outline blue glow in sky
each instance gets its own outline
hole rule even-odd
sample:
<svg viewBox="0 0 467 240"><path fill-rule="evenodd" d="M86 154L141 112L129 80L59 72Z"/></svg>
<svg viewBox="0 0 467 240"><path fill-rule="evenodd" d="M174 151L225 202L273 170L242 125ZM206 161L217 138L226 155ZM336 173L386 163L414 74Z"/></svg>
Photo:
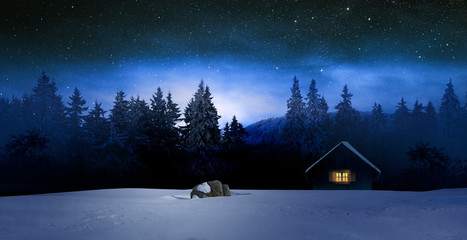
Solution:
<svg viewBox="0 0 467 240"><path fill-rule="evenodd" d="M123 90L128 97L138 95L148 101L157 88L161 87L165 94L170 91L182 110L196 90L201 78L211 87L214 102L222 118L221 124L234 116L246 125L265 118L283 116L286 111L286 103L294 74L300 80L302 95L306 95L311 80L315 78L320 93L324 95L332 112L340 99L342 88L346 83L353 95L353 104L359 111L369 111L374 102L380 103L386 112L391 113L402 96L411 108L416 99L425 104L430 100L438 107L447 82L451 78L461 102L465 104L467 88L467 10L465 1L440 2L436 1L411 2L395 1L356 1L331 4L327 1L260 1L244 2L198 1L99 1L75 0L71 1L5 1L0 9L0 94L5 98L30 93L42 71L54 78L65 103L76 86L90 104L95 100L102 102L105 109L110 110L116 91Z"/></svg>

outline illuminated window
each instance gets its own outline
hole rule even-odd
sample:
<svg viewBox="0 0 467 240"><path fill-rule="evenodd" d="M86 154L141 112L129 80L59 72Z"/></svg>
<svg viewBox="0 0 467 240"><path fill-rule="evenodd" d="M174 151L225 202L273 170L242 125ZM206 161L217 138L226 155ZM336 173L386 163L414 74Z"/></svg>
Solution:
<svg viewBox="0 0 467 240"><path fill-rule="evenodd" d="M349 182L349 176L348 172L338 172L334 173L336 174L336 182L340 182L345 183Z"/></svg>
<svg viewBox="0 0 467 240"><path fill-rule="evenodd" d="M354 179L352 179L353 175L352 176L350 170L336 170L338 171L334 171L330 172L330 179L328 179L332 182L346 184L354 181Z"/></svg>

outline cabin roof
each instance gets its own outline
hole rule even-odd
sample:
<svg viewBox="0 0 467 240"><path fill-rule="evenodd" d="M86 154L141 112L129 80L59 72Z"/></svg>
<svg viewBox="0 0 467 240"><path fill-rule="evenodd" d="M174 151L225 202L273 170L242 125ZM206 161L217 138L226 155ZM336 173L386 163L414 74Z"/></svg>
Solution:
<svg viewBox="0 0 467 240"><path fill-rule="evenodd" d="M350 143L346 141L342 141L329 151L322 157L310 166L305 172L307 172L310 170L321 161L324 159L332 152L337 148L342 145L346 147L350 150L362 160L370 166L377 172L378 172L378 177L381 173L381 170L378 168L367 159L354 148Z"/></svg>

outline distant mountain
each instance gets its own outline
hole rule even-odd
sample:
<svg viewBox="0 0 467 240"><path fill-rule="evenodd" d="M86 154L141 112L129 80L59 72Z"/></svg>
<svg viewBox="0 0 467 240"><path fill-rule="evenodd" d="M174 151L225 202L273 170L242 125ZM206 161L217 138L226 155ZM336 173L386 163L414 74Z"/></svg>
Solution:
<svg viewBox="0 0 467 240"><path fill-rule="evenodd" d="M267 144L272 144L280 142L280 135L283 128L285 124L285 116L280 117L265 119L250 125L245 128L249 135L246 140L248 144L255 145L264 143Z"/></svg>
<svg viewBox="0 0 467 240"><path fill-rule="evenodd" d="M248 144L252 145L263 144L273 144L280 143L280 138L281 132L285 125L285 116L281 116L283 117L270 118L262 120L247 126L245 129L249 135L246 140ZM360 118L362 121L366 118L371 117L372 112L360 112ZM334 119L336 112L331 112L330 117ZM392 120L392 114L386 116L388 120Z"/></svg>

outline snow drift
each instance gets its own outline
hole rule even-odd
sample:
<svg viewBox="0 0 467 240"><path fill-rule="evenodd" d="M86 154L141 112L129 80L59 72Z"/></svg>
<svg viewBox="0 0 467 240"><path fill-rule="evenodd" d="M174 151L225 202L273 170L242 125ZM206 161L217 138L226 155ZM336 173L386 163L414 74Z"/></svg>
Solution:
<svg viewBox="0 0 467 240"><path fill-rule="evenodd" d="M232 197L224 198L189 199L190 190L119 189L89 191L9 197L0 197L0 239L180 239L366 239L467 239L467 189L455 189L424 192L365 191L322 191L240 190L232 191Z"/></svg>

